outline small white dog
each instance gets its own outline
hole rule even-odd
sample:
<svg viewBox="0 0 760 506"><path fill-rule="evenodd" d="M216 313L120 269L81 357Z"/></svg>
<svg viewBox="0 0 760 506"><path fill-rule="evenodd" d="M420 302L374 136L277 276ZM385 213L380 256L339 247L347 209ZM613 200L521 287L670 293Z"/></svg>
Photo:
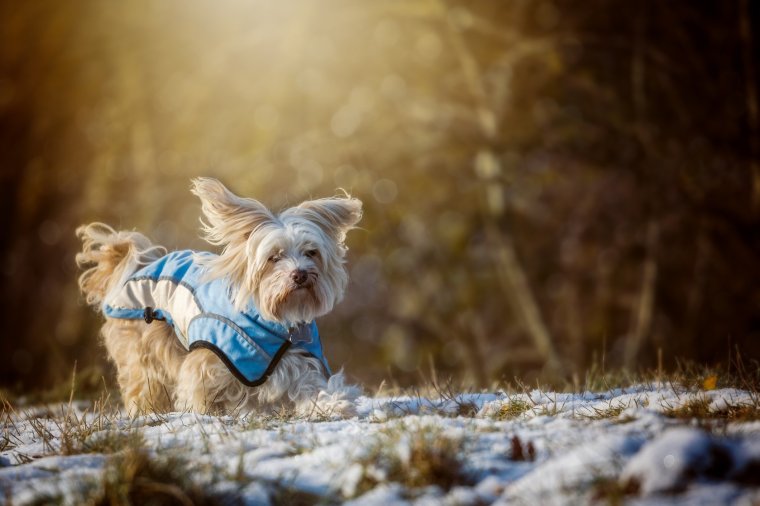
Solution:
<svg viewBox="0 0 760 506"><path fill-rule="evenodd" d="M206 219L202 226L207 242L224 248L220 255L202 252L181 251L168 253L138 232L115 231L106 225L95 223L78 228L77 234L83 241L83 250L75 259L85 270L78 282L88 301L107 316L102 332L108 353L116 365L123 401L130 412L189 410L205 413L223 410L265 410L291 401L299 414L351 416L355 413L354 401L361 391L357 387L345 385L342 372L331 376L321 346L314 319L329 312L342 297L348 279L344 265L346 233L360 221L362 202L349 196L308 201L275 215L256 200L237 197L214 178L195 178L192 191L200 198Z"/></svg>

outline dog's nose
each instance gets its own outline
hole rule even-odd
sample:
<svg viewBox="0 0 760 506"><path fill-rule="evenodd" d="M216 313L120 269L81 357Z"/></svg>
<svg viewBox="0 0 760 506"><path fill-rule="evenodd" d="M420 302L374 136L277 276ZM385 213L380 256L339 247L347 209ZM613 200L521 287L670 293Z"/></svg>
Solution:
<svg viewBox="0 0 760 506"><path fill-rule="evenodd" d="M308 271L301 269L297 269L291 273L291 277L294 282L298 285L302 285L307 281L308 277Z"/></svg>

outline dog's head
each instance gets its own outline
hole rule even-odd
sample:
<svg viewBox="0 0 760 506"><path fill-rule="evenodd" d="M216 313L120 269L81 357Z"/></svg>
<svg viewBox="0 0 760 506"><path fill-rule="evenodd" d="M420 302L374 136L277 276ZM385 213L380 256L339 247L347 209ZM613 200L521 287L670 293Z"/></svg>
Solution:
<svg viewBox="0 0 760 506"><path fill-rule="evenodd" d="M207 262L210 275L216 277L226 277L230 280L235 306L241 310L252 300L263 317L268 320L288 324L310 321L329 312L342 297L348 278L344 265L346 249L344 242L346 233L361 220L362 202L350 196L312 200L286 210L276 215L256 200L236 196L217 180L210 178L193 179L193 193L201 199L204 216L203 229L206 240L212 244L223 246L223 253Z"/></svg>

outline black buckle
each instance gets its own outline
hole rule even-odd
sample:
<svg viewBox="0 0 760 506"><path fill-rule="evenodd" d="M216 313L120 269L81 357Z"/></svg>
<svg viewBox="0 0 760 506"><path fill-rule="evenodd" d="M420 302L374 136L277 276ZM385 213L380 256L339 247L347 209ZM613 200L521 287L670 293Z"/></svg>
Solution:
<svg viewBox="0 0 760 506"><path fill-rule="evenodd" d="M143 316L144 319L147 324L150 324L155 320L161 321L165 321L165 318L158 317L154 311L152 307L145 307L144 311Z"/></svg>

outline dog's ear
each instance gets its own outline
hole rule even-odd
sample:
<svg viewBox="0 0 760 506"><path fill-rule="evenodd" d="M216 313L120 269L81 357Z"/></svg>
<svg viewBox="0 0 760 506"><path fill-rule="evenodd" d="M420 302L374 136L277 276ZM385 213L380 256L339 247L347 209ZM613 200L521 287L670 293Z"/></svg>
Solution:
<svg viewBox="0 0 760 506"><path fill-rule="evenodd" d="M256 228L277 220L264 205L254 199L242 198L232 193L220 182L214 178L200 177L192 180L192 192L200 198L206 220L201 220L205 239L210 243L216 245L225 245L238 242L245 241Z"/></svg>
<svg viewBox="0 0 760 506"><path fill-rule="evenodd" d="M319 199L304 202L292 210L314 223L324 230L327 235L331 237L339 243L343 242L348 231L355 227L362 217L362 201L347 195L343 197L336 197Z"/></svg>

